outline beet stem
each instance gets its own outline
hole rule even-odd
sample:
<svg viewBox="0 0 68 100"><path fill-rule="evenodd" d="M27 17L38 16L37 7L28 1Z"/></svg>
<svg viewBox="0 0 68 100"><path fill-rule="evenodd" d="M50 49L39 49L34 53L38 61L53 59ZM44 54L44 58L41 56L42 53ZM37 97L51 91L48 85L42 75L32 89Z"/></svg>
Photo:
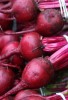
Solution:
<svg viewBox="0 0 68 100"><path fill-rule="evenodd" d="M0 9L0 12L3 13L7 14L12 13L13 9L12 8L8 10L6 10Z"/></svg>
<svg viewBox="0 0 68 100"><path fill-rule="evenodd" d="M13 68L20 69L19 66L13 65L12 64L0 63L0 65L7 67Z"/></svg>
<svg viewBox="0 0 68 100"><path fill-rule="evenodd" d="M24 35L24 33L31 32L35 31L35 28L33 28L31 29L25 30L18 32L11 33L9 34L6 32L7 33L4 32L5 35L20 35ZM14 19L15 19L15 18L14 17Z"/></svg>
<svg viewBox="0 0 68 100"><path fill-rule="evenodd" d="M0 56L0 60L2 60L8 58L10 56L14 55L15 54L19 54L20 52L19 51L19 47L15 49L2 55Z"/></svg>
<svg viewBox="0 0 68 100"><path fill-rule="evenodd" d="M4 5L4 6L1 7L1 9L5 9L11 6L11 5L10 1L9 3Z"/></svg>
<svg viewBox="0 0 68 100"><path fill-rule="evenodd" d="M64 46L53 54L51 55L49 59L50 61L53 65L55 70L56 70L60 69L64 66L64 67L68 65L68 44ZM66 65L64 65L64 64L65 64Z"/></svg>

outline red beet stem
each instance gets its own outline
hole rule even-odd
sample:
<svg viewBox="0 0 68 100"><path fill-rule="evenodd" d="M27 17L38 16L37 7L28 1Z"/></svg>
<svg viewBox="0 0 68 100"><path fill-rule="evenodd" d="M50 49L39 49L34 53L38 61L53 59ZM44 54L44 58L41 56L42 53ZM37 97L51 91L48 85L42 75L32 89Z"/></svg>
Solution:
<svg viewBox="0 0 68 100"><path fill-rule="evenodd" d="M57 36L53 37L46 37L48 38L44 37L42 40L42 44L44 48L43 47L43 51L49 52L52 53L56 51L62 47L67 44L67 42L65 38L66 37L60 36Z"/></svg>
<svg viewBox="0 0 68 100"><path fill-rule="evenodd" d="M40 0L40 2L38 4L39 8L41 9L54 8L60 8L59 1L57 0ZM68 1L66 0L65 1L67 8L68 6Z"/></svg>
<svg viewBox="0 0 68 100"><path fill-rule="evenodd" d="M66 45L57 51L53 54L51 55L49 59L53 66L55 70L57 70L67 66L68 64L68 44Z"/></svg>
<svg viewBox="0 0 68 100"><path fill-rule="evenodd" d="M31 28L33 29L29 29L17 32L12 32L8 34L7 32L2 32L6 35L23 35L24 33L31 32L35 31L35 28Z"/></svg>
<svg viewBox="0 0 68 100"><path fill-rule="evenodd" d="M1 9L5 9L11 6L11 3L10 2L6 4L1 7Z"/></svg>
<svg viewBox="0 0 68 100"><path fill-rule="evenodd" d="M3 9L0 9L0 13L4 13L7 14L12 13L13 9L12 8L7 10Z"/></svg>
<svg viewBox="0 0 68 100"><path fill-rule="evenodd" d="M7 67L13 68L20 69L20 67L15 65L3 63L0 63L0 65Z"/></svg>

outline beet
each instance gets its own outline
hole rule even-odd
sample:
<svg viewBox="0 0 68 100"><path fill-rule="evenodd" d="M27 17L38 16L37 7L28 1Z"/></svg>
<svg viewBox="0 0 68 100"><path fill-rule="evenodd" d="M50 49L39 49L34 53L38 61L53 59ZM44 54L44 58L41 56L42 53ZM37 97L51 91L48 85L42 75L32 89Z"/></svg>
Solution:
<svg viewBox="0 0 68 100"><path fill-rule="evenodd" d="M15 18L10 18L12 17L8 14L5 14L0 12L0 25L3 30L11 29L12 28L13 20Z"/></svg>
<svg viewBox="0 0 68 100"><path fill-rule="evenodd" d="M41 44L40 35L39 34L35 32L30 32L32 33L26 33L22 38L20 42L21 47L20 48L21 53L26 60L30 60L36 57L42 56L42 50L40 49L36 49L38 50L33 51L33 49L40 46Z"/></svg>
<svg viewBox="0 0 68 100"><path fill-rule="evenodd" d="M21 99L22 100L47 100L42 97L43 96L33 95L29 95L31 96L27 96Z"/></svg>
<svg viewBox="0 0 68 100"><path fill-rule="evenodd" d="M23 90L19 92L18 92L15 97L14 100L18 100L22 99L27 96L33 94L37 94L37 92L33 90Z"/></svg>
<svg viewBox="0 0 68 100"><path fill-rule="evenodd" d="M22 56L24 57L24 59L29 60L33 59L33 58L36 58L36 57L42 56L42 50L41 49L36 49L35 51L34 49L37 47L39 47L41 45L41 38L40 38L40 35L37 32L30 32L30 33L26 33L26 34L24 34L24 36L21 38L20 44L18 48L16 46L15 49L13 48L14 50L8 50L8 47L9 47L9 49L12 49L10 48L10 44L2 50L2 55L1 57L0 60L2 60L6 58L18 53L18 54L21 53ZM5 52L7 47L7 51L9 51L9 52ZM13 46L14 44L12 44ZM27 49L29 49L27 50ZM17 48L17 49L16 49ZM33 50L34 50L34 51ZM5 53L4 52L5 52Z"/></svg>
<svg viewBox="0 0 68 100"><path fill-rule="evenodd" d="M8 43L2 50L1 55L5 55L5 54L10 52L18 47L19 43L20 42L14 41L10 43L9 42L9 46Z"/></svg>
<svg viewBox="0 0 68 100"><path fill-rule="evenodd" d="M54 9L47 9L43 11L38 15L37 22L36 29L41 35L46 36L51 36L55 34L60 31L63 27L64 26L64 22L62 17L58 10Z"/></svg>
<svg viewBox="0 0 68 100"><path fill-rule="evenodd" d="M38 11L36 6L36 2L33 0L25 0L27 1L23 0L17 0L15 1L11 0L12 6L12 8L10 9L6 9L8 10L4 9L0 10L1 12L8 13L13 13L13 14L15 17L18 23L21 23L19 24L24 23L30 21L35 18L36 18ZM18 9L17 10L17 8L18 8Z"/></svg>
<svg viewBox="0 0 68 100"><path fill-rule="evenodd" d="M64 25L64 21L63 18L58 10L54 9L47 9L41 12L40 13L38 16L36 24L34 27L35 27L35 31L36 31L42 35L43 36L51 36L56 34L60 31L61 31ZM25 21L25 20L24 19L24 21Z"/></svg>
<svg viewBox="0 0 68 100"><path fill-rule="evenodd" d="M12 9L13 7L13 12L15 17L17 20L17 22L22 23L22 22L26 22L31 20L35 17L36 19L37 12L37 8L36 8L34 0L25 0L27 1L23 0L16 0L16 3L15 1L13 5ZM18 10L17 8L18 6Z"/></svg>
<svg viewBox="0 0 68 100"><path fill-rule="evenodd" d="M14 78L14 74L12 70L8 68L2 67L0 67L0 95L2 95L6 92L13 86Z"/></svg>
<svg viewBox="0 0 68 100"><path fill-rule="evenodd" d="M1 50L8 44L13 41L18 41L19 40L17 36L10 35L0 35L0 50ZM9 34L9 32L12 32L10 30L5 32L7 32L7 34Z"/></svg>
<svg viewBox="0 0 68 100"><path fill-rule="evenodd" d="M49 82L52 77L54 73L54 71L52 67L51 68L49 63L47 63L47 62L44 58L40 57L38 58L36 58L30 61L26 66L22 74L22 77L20 83L16 85L16 86L6 93L1 97L0 98L1 99L5 97L6 96L17 93L19 91L22 89L31 88L37 88L41 87L45 85Z"/></svg>
<svg viewBox="0 0 68 100"><path fill-rule="evenodd" d="M66 45L57 51L49 57L41 58L43 57L36 58L32 60L29 62L28 63L25 67L22 73L22 77L20 83L18 84L13 88L6 93L2 96L0 98L1 99L12 94L14 94L23 89L29 88L33 88L33 89L42 87L43 86L47 84L48 82L49 84L50 79L53 77L54 73L54 72L67 66L68 64L68 44Z"/></svg>

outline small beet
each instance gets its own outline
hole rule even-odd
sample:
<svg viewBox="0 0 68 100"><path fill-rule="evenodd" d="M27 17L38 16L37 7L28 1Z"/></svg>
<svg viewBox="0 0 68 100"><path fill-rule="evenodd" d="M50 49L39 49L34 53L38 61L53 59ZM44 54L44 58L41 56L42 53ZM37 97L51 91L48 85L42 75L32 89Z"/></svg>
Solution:
<svg viewBox="0 0 68 100"><path fill-rule="evenodd" d="M8 49L8 46L9 48L10 49L11 49L10 46L10 44L7 44L9 45L5 47L2 51L3 52L4 52L6 53L1 53L3 54L0 59L2 60L13 55L19 53L17 54L21 53L21 55L22 55L24 59L29 60L33 59L34 58L42 56L42 50L40 49L33 50L36 48L40 46L41 44L41 39L40 35L36 32L30 32L29 34L29 32L25 34L24 35L21 39L20 44L16 50L16 46L14 50L14 48L11 50L9 50ZM8 52L6 52L5 51L6 49L5 48L7 48L7 50L8 51L10 51ZM14 43L10 43L13 45L14 45Z"/></svg>
<svg viewBox="0 0 68 100"><path fill-rule="evenodd" d="M12 70L8 68L2 67L0 67L0 95L2 95L6 92L13 86L14 78L14 74Z"/></svg>
<svg viewBox="0 0 68 100"><path fill-rule="evenodd" d="M64 22L62 17L58 10L54 9L47 9L45 10L38 15L37 24L36 29L41 35L46 36L50 36L55 34L60 31L63 27L64 26Z"/></svg>
<svg viewBox="0 0 68 100"><path fill-rule="evenodd" d="M20 42L21 48L20 46L20 50L23 56L26 60L30 60L36 57L42 56L42 50L41 49L37 49L34 51L33 51L35 48L40 46L41 45L41 41L40 36L37 32L29 32L31 33L26 33L22 38Z"/></svg>
<svg viewBox="0 0 68 100"><path fill-rule="evenodd" d="M0 50L1 50L8 44L13 41L18 41L18 39L19 41L18 36L14 35L16 36L12 35L3 35L5 34L1 35L0 36ZM9 34L11 31L10 30L5 32L7 32L7 34Z"/></svg>

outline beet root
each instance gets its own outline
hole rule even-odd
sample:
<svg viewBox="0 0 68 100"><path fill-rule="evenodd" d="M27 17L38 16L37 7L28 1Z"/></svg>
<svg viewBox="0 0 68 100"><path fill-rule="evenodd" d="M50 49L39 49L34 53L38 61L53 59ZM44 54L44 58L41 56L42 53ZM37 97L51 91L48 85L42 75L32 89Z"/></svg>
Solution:
<svg viewBox="0 0 68 100"><path fill-rule="evenodd" d="M14 99L15 100L19 100L29 95L33 94L37 94L37 92L33 90L23 90L19 92L18 92Z"/></svg>
<svg viewBox="0 0 68 100"><path fill-rule="evenodd" d="M13 35L15 36L11 35L7 35L2 34L4 35L0 35L0 50L1 50L8 44L13 41L18 41L19 40L17 36ZM10 30L5 32L7 32L7 34L9 34L11 31Z"/></svg>
<svg viewBox="0 0 68 100"><path fill-rule="evenodd" d="M14 78L14 74L12 70L8 68L8 69L4 67L0 67L0 95L2 95L6 92L13 86Z"/></svg>
<svg viewBox="0 0 68 100"><path fill-rule="evenodd" d="M24 58L24 59L29 60L33 59L34 58L42 56L42 50L41 49L37 49L34 51L33 51L35 48L40 46L41 45L41 41L40 36L37 32L29 32L31 33L26 33L22 38L20 42L21 47L20 45L20 51ZM28 49L28 50L27 51L27 49Z"/></svg>
<svg viewBox="0 0 68 100"><path fill-rule="evenodd" d="M27 1L23 0L15 0L17 1L11 0L12 5L11 9L1 9L0 12L7 13L13 13L14 17L16 18L17 22L21 24L21 23L25 23L34 19L34 17L35 19L38 13L38 10L36 4L34 0L25 0ZM18 8L18 9L17 10L17 8Z"/></svg>
<svg viewBox="0 0 68 100"><path fill-rule="evenodd" d="M37 24L36 29L38 32L39 33L44 36L50 36L57 33L58 32L63 28L64 24L63 18L62 17L58 10L52 9L49 9L45 10L39 14L37 21Z"/></svg>
<svg viewBox="0 0 68 100"><path fill-rule="evenodd" d="M21 90L22 89L31 88L36 89L34 88L39 88L47 84L50 80L54 74L54 71L52 67L50 67L50 63L47 62L46 59L45 59L41 57L37 58L36 58L30 61L26 66L22 74L22 77L20 83L18 84L13 88L6 93L1 97L0 96L0 100L5 97L9 95L14 94Z"/></svg>

